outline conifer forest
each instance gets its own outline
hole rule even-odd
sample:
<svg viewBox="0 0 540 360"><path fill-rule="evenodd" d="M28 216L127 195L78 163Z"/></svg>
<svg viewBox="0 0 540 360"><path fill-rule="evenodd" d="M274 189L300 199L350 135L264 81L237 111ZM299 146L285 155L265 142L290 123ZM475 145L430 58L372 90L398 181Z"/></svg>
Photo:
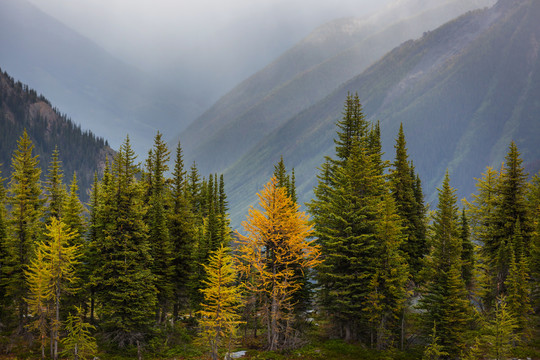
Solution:
<svg viewBox="0 0 540 360"><path fill-rule="evenodd" d="M438 187L438 200L430 205L424 201L422 183L408 154L405 124L395 136L393 161L383 161L380 126L366 120L358 95L350 94L345 99L341 118L336 120L335 152L321 163L312 201L298 204L294 169L286 169L286 158L275 164L273 176L258 190L258 205L247 210L241 229L233 230L228 217L229 208L223 174L200 174L196 164L184 164L181 144L170 150L158 131L146 159L137 158L128 137L103 169L96 169L91 190L83 203L76 174L64 174L58 148L51 153L46 173L40 170L40 160L26 131L20 133L10 161L8 178L0 178L0 359L228 359L237 356L254 359L479 359L540 358L540 174L527 174L515 142L508 143L506 159L498 168L487 167L476 179L476 192L464 200L458 199L448 171Z"/></svg>

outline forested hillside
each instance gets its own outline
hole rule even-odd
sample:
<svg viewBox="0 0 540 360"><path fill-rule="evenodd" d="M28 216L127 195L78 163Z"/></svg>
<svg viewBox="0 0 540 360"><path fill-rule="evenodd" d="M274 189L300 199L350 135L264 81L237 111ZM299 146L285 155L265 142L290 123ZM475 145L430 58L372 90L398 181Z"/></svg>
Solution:
<svg viewBox="0 0 540 360"><path fill-rule="evenodd" d="M12 154L16 147L17 140L22 134L25 129L35 145L34 154L39 156L39 165L44 175L50 163L53 152L57 147L59 154L59 159L63 164L66 181L70 182L74 172L76 171L82 198L85 202L88 198L88 192L93 180L94 172L103 170L106 157L112 158L113 152L104 139L97 137L89 131L84 131L65 115L55 108L51 104L44 96L38 95L36 91L10 77L6 72L0 71L0 169L4 177L8 176L12 173L11 160Z"/></svg>
<svg viewBox="0 0 540 360"><path fill-rule="evenodd" d="M74 119L85 129L91 129L93 133L101 137L106 137L113 147L118 147L128 132L136 143L135 148L138 152L144 154L151 145L151 139L146 139L146 134L159 130L166 133L186 127L188 122L202 111L201 106L194 96L182 91L176 86L152 77L143 71L116 58L98 45L41 10L26 0L1 0L0 8L0 66L13 77L30 85L40 93L44 93L51 102Z"/></svg>
<svg viewBox="0 0 540 360"><path fill-rule="evenodd" d="M436 200L436 188L442 180L447 169L455 180L460 199L474 191L474 178L479 177L485 165L500 167L508 143L513 139L523 151L525 165L532 174L538 171L540 162L540 148L537 140L540 136L538 122L540 87L540 72L537 43L540 38L540 26L536 19L540 12L540 4L536 1L500 1L494 7L469 13L413 41L409 41L392 51L361 74L341 86L329 96L293 117L250 149L248 153L225 172L232 205L231 212L234 224L242 219L242 208L255 200L246 198L244 190L252 191L268 174L268 167L282 155L297 172L298 193L301 201L309 201L315 181L316 168L333 149L332 135L335 122L340 116L342 99L349 93L358 92L366 115L372 121L380 120L383 149L386 154L392 154L392 142L401 122L409 140L411 153L415 160L415 165L424 182L426 197L430 203Z"/></svg>
<svg viewBox="0 0 540 360"><path fill-rule="evenodd" d="M300 112L328 96L339 86L359 74L393 48L407 40L420 37L424 32L435 28L470 10L493 5L495 0L438 0L426 2L413 0L394 2L382 11L366 18L347 18L335 20L316 29L308 36L273 62L235 87L192 123L180 136L186 152L186 158L190 161L196 160L203 171L223 171L237 160L272 131L278 128ZM240 133L243 141L237 140ZM177 143L177 137L171 143Z"/></svg>

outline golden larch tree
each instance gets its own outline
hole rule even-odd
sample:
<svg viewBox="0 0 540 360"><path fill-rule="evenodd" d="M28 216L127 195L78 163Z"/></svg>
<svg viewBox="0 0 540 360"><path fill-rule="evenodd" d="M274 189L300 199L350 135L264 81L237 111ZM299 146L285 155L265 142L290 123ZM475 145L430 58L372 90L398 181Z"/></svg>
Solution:
<svg viewBox="0 0 540 360"><path fill-rule="evenodd" d="M230 254L230 249L221 245L217 250L211 253L208 265L203 264L207 277L203 282L205 287L201 290L205 299L201 305L202 309L198 312L201 317L200 322L201 333L200 334L200 340L205 344L210 345L210 352L212 360L217 360L219 347L226 343L230 352L233 339L236 335L238 325L240 324L238 310L241 303L241 294L240 287L237 282L236 270L234 266L234 261Z"/></svg>
<svg viewBox="0 0 540 360"><path fill-rule="evenodd" d="M308 240L312 231L307 215L298 211L299 207L287 194L285 188L278 186L275 176L258 195L261 210L253 208L249 209L249 214L243 224L246 235L237 233L240 264L239 267L244 279L249 279L246 283L247 291L258 296L260 306L259 310L267 330L267 346L270 351L291 346L293 338L293 294L300 289L301 285L297 269L304 271L315 266L320 263L318 246Z"/></svg>

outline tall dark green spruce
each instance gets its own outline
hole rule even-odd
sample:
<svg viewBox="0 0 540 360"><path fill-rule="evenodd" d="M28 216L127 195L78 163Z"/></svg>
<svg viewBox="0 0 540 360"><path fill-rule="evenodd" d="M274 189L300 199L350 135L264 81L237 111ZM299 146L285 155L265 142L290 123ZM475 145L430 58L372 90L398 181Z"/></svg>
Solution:
<svg viewBox="0 0 540 360"><path fill-rule="evenodd" d="M338 121L338 137L335 141L337 159L328 158L321 168L318 185L315 189L315 198L308 206L313 218L315 234L321 247L323 262L318 268L319 295L321 304L332 324L338 336L348 340L359 339L369 342L371 332L365 309L365 304L369 295L369 285L371 277L375 275L375 255L377 251L377 225L380 202L386 190L379 149L377 141L373 141L377 136L370 132L357 96L348 95L342 120Z"/></svg>
<svg viewBox="0 0 540 360"><path fill-rule="evenodd" d="M408 296L407 285L409 281L409 271L405 256L400 248L406 237L402 224L403 220L398 215L394 199L388 191L380 204L376 230L377 248L375 254L376 261L374 270L375 274L371 278L369 285L369 293L364 310L368 312L369 316L371 336L371 345L379 350L391 348L399 342L403 349L404 339L404 318L405 302Z"/></svg>
<svg viewBox="0 0 540 360"><path fill-rule="evenodd" d="M171 201L172 203L171 208L168 214L168 220L169 234L173 252L172 266L174 270L174 274L172 283L173 287L173 319L177 319L180 311L190 308L190 297L189 282L193 267L193 256L192 252L196 244L195 217L192 204L190 200L190 195L188 191L187 174L184 168L182 149L179 142L177 148L172 180L170 186Z"/></svg>
<svg viewBox="0 0 540 360"><path fill-rule="evenodd" d="M430 333L434 323L436 324L442 350L448 354L444 358L457 359L465 349L466 337L466 331L471 320L471 309L462 275L462 244L459 232L458 208L456 204L457 200L454 189L450 185L448 171L439 192L437 209L433 217L431 245L431 251L427 264L428 282L420 304L425 311L423 316L426 334Z"/></svg>
<svg viewBox="0 0 540 360"><path fill-rule="evenodd" d="M54 148L46 177L45 187L45 191L47 198L46 213L47 223L49 223L51 218L61 219L64 202L67 195L63 181L63 175L62 164L59 158L59 152L57 147Z"/></svg>
<svg viewBox="0 0 540 360"><path fill-rule="evenodd" d="M416 278L418 273L421 269L422 263L422 259L427 253L427 246L425 236L425 231L421 231L424 223L423 203L417 203L422 198L416 193L421 192L421 188L415 189L421 185L417 181L413 168L408 159L405 137L402 124L401 123L395 147L396 151L395 159L392 165L390 176L390 183L392 194L396 202L398 213L403 220L403 225L407 236L405 241L401 245L407 259L411 273Z"/></svg>
<svg viewBox="0 0 540 360"><path fill-rule="evenodd" d="M528 188L527 179L528 175L524 170L517 146L513 141L510 145L505 164L501 174L498 199L493 217L491 236L486 239L484 250L490 265L494 286L493 298L506 293L505 280L509 273L510 261L510 247L514 251L516 259L523 257L528 259L530 255L531 241L534 228L533 223L530 218L530 209L526 199ZM519 221L522 243L513 243L515 227Z"/></svg>
<svg viewBox="0 0 540 360"><path fill-rule="evenodd" d="M115 158L111 172L106 168L100 191L101 203L99 207L98 232L95 245L98 262L94 275L96 284L100 310L99 315L105 338L120 347L135 345L141 349L150 332L157 302L157 292L154 284L155 278L151 271L152 260L148 240L148 228L143 220L148 206L143 202L144 186L136 177L138 170L135 165L135 156L127 137Z"/></svg>
<svg viewBox="0 0 540 360"><path fill-rule="evenodd" d="M101 262L97 252L98 240L102 238L100 219L100 211L99 207L101 202L100 195L100 185L98 178L97 172L95 172L90 195L90 201L88 205L89 212L86 235L87 245L83 248L82 257L82 262L84 265L85 276L88 280L84 286L84 290L88 297L90 322L94 323L97 283L99 279L98 273ZM106 165L106 173L108 173L108 158L105 163Z"/></svg>
<svg viewBox="0 0 540 360"><path fill-rule="evenodd" d="M462 263L462 276L466 287L468 291L472 291L474 284L474 268L475 262L474 245L471 240L469 224L466 214L463 208L460 220L459 227L459 231L462 247L461 259Z"/></svg>
<svg viewBox="0 0 540 360"><path fill-rule="evenodd" d="M173 292L172 280L174 271L172 262L173 260L172 247L169 236L169 230L167 222L168 201L169 199L168 188L166 185L165 173L169 170L168 162L170 158L170 153L162 139L162 134L158 132L154 139L154 145L147 162L148 166L147 171L151 180L146 184L149 188L149 198L148 211L146 216L149 229L149 243L153 260L152 265L152 271L155 277L155 283L158 293L158 307L156 310L156 319L158 323L162 323L165 319L170 306Z"/></svg>
<svg viewBox="0 0 540 360"><path fill-rule="evenodd" d="M40 221L43 211L43 201L41 197L40 171L38 157L31 155L34 147L25 130L18 142L18 146L14 153L12 160L12 174L8 190L8 203L10 207L9 222L9 233L6 244L8 256L5 267L5 278L6 292L14 307L13 312L18 314L18 331L23 333L26 316L28 312L26 300L28 293L28 288L24 272L28 266L33 255L35 245L42 232L42 225Z"/></svg>

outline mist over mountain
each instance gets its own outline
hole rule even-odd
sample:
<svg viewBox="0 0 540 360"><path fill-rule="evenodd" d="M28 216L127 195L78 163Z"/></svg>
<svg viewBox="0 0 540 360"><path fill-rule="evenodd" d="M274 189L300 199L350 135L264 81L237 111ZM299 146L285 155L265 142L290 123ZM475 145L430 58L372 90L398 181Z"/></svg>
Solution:
<svg viewBox="0 0 540 360"><path fill-rule="evenodd" d="M394 1L383 10L369 17L339 19L321 26L304 39L273 62L243 82L223 97L189 126L179 137L188 160L195 160L203 172L222 171L232 164L271 131L277 128L294 115L321 100L343 83L361 72L391 49L404 41L421 36L423 32L434 28L472 9L494 4L494 0L483 0L475 1L453 0L432 1L427 4L421 1ZM177 144L177 137L170 144ZM239 133L242 141L238 141Z"/></svg>
<svg viewBox="0 0 540 360"><path fill-rule="evenodd" d="M94 178L94 173L103 171L106 158L113 159L114 152L103 138L98 137L89 131L84 131L64 115L59 112L43 95L39 95L35 90L16 80L0 69L0 162L1 178L8 178L12 171L11 164L13 152L17 149L17 142L25 130L34 144L33 156L38 155L42 174L41 180L45 179L53 151L57 147L64 174L64 182L70 185L74 171L77 173L80 199L84 201L88 200L88 193Z"/></svg>
<svg viewBox="0 0 540 360"><path fill-rule="evenodd" d="M340 118L344 100L349 92L358 92L366 116L372 121L380 120L383 146L387 159L393 159L395 139L399 124L403 123L410 156L422 180L427 200L432 202L447 168L460 197L469 196L474 190L474 178L479 177L487 165L499 168L511 140L515 141L522 153L527 171L535 174L540 168L540 150L538 143L540 128L538 117L540 110L540 64L538 60L540 33L540 3L534 0L522 1L500 1L492 8L470 12L413 41L409 41L396 48L360 75L353 78L319 102L296 115L255 145L225 173L232 209L233 223L241 219L247 206L255 200L253 195L270 176L274 165L282 154L288 166L295 168L298 187L302 202L310 199L316 180L317 168L323 161L325 156L333 153L336 120Z"/></svg>
<svg viewBox="0 0 540 360"><path fill-rule="evenodd" d="M157 80L144 72L115 58L93 42L75 32L25 0L2 0L0 7L0 65L12 76L25 83L31 84L38 92L46 94L52 102L70 116L85 129L90 129L99 135L107 138L114 147L118 146L129 133L138 152L144 154L150 148L152 139L147 134L154 134L158 129L165 133L181 129L203 108L187 93L181 93L175 88Z"/></svg>

